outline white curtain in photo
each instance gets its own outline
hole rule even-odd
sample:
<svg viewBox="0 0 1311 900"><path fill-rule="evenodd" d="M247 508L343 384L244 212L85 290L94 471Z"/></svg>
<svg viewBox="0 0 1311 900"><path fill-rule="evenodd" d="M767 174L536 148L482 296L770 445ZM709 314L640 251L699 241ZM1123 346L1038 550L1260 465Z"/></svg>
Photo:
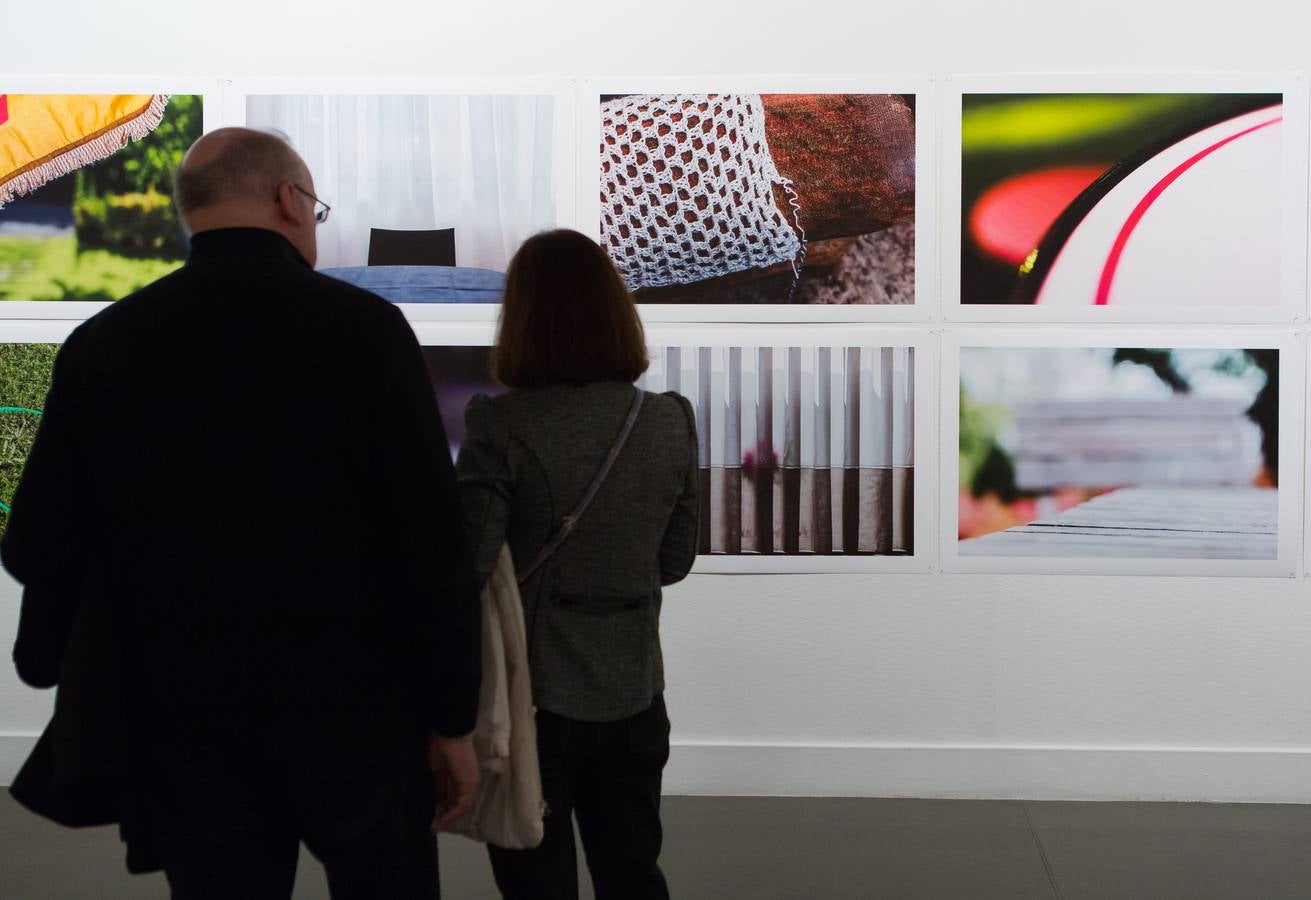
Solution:
<svg viewBox="0 0 1311 900"><path fill-rule="evenodd" d="M554 170L554 100L553 96L282 95L247 98L247 125L285 133L310 167L317 195L333 207L329 221L318 228L319 267L366 265L370 229L454 229L458 265L504 270L510 256L528 235L556 224Z"/></svg>
<svg viewBox="0 0 1311 900"><path fill-rule="evenodd" d="M910 554L914 552L914 349L909 347L746 347L663 347L651 352L651 366L638 383L650 391L677 391L689 399L697 416L701 494L701 552L707 554Z"/></svg>

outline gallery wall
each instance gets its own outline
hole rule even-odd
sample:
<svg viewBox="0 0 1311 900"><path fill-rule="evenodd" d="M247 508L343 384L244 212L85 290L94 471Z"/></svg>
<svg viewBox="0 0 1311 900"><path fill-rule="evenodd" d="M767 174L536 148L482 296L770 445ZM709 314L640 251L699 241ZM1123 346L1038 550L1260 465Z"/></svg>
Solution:
<svg viewBox="0 0 1311 900"><path fill-rule="evenodd" d="M1311 802L1311 589L1300 544L1291 558L1293 577L1015 574L1015 569L948 575L936 549L946 509L937 496L955 459L930 441L915 465L933 473L915 499L929 526L921 572L698 574L667 592L662 625L674 746L666 787L673 793L1154 798ZM812 76L925 79L927 96L940 98L953 79L974 73L1162 73L1166 79L1193 73L1305 73L1311 69L1311 13L1302 4L1259 2L1213 13L1181 2L1113 3L1061 15L1038 3L813 4L802 14L791 4L683 4L650 10L595 2L435 9L422 3L377 2L363 19L358 8L330 1L297 10L237 1L216 12L128 0L112 8L81 2L70 11L71 30L33 21L30 36L7 49L0 71L18 78L125 75L243 81L280 78L313 85L316 76L493 76L593 79L614 73L618 91L639 83L749 82L754 75L775 86ZM1286 414L1280 472L1304 472L1305 295L1281 325L1226 325L1229 348L1281 348L1283 393L1300 405ZM953 367L964 326L943 316L937 252L928 260L930 312L918 324L917 363L934 354L926 431L942 436L950 390L936 378ZM11 674L0 675L0 781L10 778L49 713L49 695L28 690ZM1161 346L1159 325L1081 325L1063 346ZM19 589L0 580L0 636L14 634ZM1302 535L1303 490L1282 507L1281 533ZM25 340L57 340L68 323L26 323ZM1172 326L1170 347L1200 341L1206 322ZM1022 326L995 326L992 342L1004 343ZM439 326L422 324L424 343L442 343ZM937 168L929 184L936 204L944 179ZM934 120L942 154L950 153L942 121ZM1306 226L1305 191L1294 217Z"/></svg>

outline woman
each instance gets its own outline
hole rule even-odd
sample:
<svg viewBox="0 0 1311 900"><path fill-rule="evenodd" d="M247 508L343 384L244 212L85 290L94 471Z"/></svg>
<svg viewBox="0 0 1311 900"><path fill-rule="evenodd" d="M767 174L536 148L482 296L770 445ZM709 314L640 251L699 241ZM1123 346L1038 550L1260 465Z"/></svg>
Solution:
<svg viewBox="0 0 1311 900"><path fill-rule="evenodd" d="M543 844L529 851L489 847L496 882L505 898L576 898L577 887L572 815L576 815L597 898L663 898L669 895L657 863L662 837L659 810L662 770L670 752L658 627L662 586L682 580L696 556L698 522L695 418L686 398L670 393L644 396L636 421L609 474L566 541L522 585L544 797L548 806ZM466 429L457 469L477 569L483 578L492 570L502 543L508 541L516 565L522 567L535 557L590 486L634 405L634 382L648 366L642 326L631 298L603 249L577 231L557 230L536 235L524 243L509 264L492 368L494 378L512 390L496 398L474 397L466 413Z"/></svg>

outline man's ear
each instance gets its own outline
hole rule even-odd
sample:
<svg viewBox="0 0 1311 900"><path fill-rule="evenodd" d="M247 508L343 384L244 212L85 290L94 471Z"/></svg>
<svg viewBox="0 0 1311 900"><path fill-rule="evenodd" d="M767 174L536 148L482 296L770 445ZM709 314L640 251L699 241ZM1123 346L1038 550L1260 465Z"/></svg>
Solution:
<svg viewBox="0 0 1311 900"><path fill-rule="evenodd" d="M285 181L278 186L277 193L277 206L279 219L293 227L300 227L304 225L307 214L298 192L291 182Z"/></svg>

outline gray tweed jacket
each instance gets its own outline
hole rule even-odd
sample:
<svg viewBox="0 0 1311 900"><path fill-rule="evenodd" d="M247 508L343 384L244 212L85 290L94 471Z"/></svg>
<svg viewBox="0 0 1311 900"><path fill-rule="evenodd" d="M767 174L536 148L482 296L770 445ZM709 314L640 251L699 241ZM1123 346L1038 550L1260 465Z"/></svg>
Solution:
<svg viewBox="0 0 1311 900"><path fill-rule="evenodd" d="M698 520L695 416L687 400L676 394L648 394L628 440L606 480L568 539L521 588L528 634L534 702L541 709L584 721L613 721L644 711L665 685L658 629L662 586L684 579L696 556ZM524 566L533 558L585 492L628 415L634 388L626 383L603 382L586 385L514 390L492 399L479 394L469 405L457 472L476 569L483 578L493 569L501 543L508 541L516 566Z"/></svg>

